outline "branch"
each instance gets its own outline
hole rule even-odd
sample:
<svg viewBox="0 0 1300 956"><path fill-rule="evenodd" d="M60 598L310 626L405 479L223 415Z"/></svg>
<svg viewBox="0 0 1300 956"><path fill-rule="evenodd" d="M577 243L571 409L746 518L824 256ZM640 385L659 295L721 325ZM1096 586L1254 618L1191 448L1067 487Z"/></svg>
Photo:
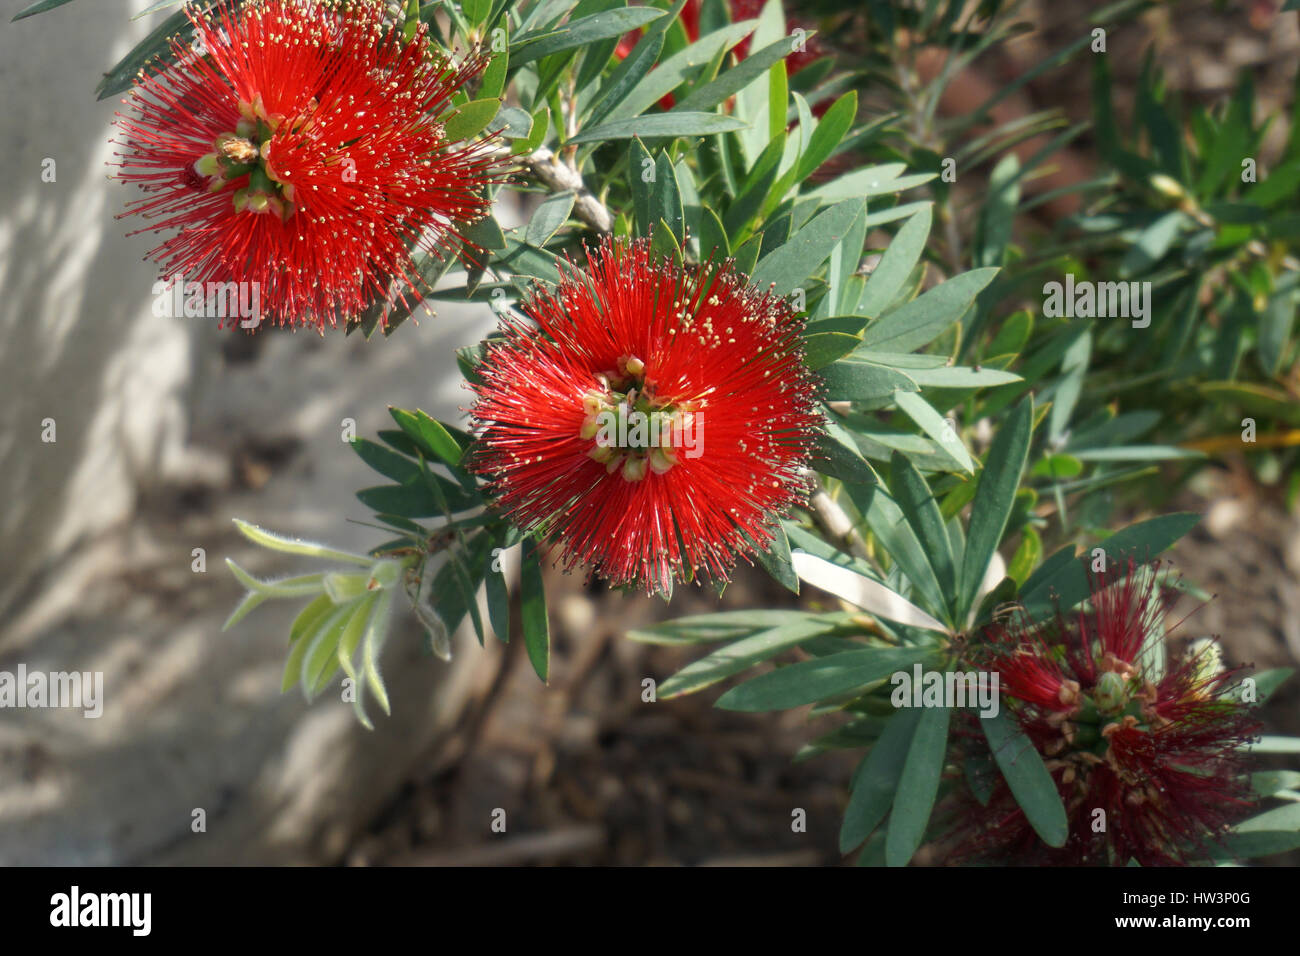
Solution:
<svg viewBox="0 0 1300 956"><path fill-rule="evenodd" d="M613 232L614 216L587 188L581 174L561 161L549 148L541 147L529 154L512 157L507 147L498 151L502 156L514 159L534 178L553 192L573 192L575 196L573 211L575 217L599 233L606 234Z"/></svg>

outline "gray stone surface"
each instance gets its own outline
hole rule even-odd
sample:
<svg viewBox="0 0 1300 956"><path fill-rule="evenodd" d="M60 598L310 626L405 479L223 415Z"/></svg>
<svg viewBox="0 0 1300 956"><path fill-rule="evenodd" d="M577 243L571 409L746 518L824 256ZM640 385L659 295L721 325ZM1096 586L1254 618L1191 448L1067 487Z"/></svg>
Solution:
<svg viewBox="0 0 1300 956"><path fill-rule="evenodd" d="M451 420L466 401L453 350L478 339L492 322L486 309L464 307L403 327L392 340L266 331L256 361L222 364L222 333L198 320L154 317L150 307L155 268L141 259L153 244L113 218L130 193L106 177L113 103L94 102L96 79L159 20L129 20L147 0L80 2L17 24L6 22L26 1L8 0L0 6L0 73L6 92L0 182L0 650L0 669L103 671L105 711L99 720L66 710L0 710L0 864L160 862L311 862L338 859L354 831L388 796L459 708L467 689L467 669L420 656L415 620L403 612L383 664L395 713L367 734L334 689L309 707L296 692L281 697L278 687L293 606L265 605L229 634L219 627L241 592L222 564L227 554L257 573L285 576L309 565L252 548L231 528L231 516L361 551L383 540L381 533L344 520L370 518L352 492L378 480L341 440L341 420L355 418L360 436L388 424L386 404L416 406ZM207 814L207 833L191 832L192 812L201 807ZM207 573L190 570L195 547L206 550ZM42 160L56 160L56 182L41 182ZM40 441L45 418L56 420L56 442Z"/></svg>

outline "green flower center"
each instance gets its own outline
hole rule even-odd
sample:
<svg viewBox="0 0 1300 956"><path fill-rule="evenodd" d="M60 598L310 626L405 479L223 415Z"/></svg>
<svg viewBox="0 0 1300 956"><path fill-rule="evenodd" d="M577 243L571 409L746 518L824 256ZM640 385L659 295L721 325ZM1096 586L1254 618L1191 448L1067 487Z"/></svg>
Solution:
<svg viewBox="0 0 1300 956"><path fill-rule="evenodd" d="M235 130L218 135L213 143L213 152L204 155L193 164L195 172L206 179L210 193L220 191L236 180L247 177L246 185L234 191L232 198L236 211L258 214L274 214L287 221L294 212L293 187L274 171L271 158L272 136L284 117L267 115L259 94L253 103L240 102L239 107L242 117L236 125Z"/></svg>
<svg viewBox="0 0 1300 956"><path fill-rule="evenodd" d="M624 356L618 360L618 370L598 375L599 387L590 389L583 397L585 416L580 431L581 439L594 441L588 456L606 466L607 473L612 474L620 469L625 480L636 482L644 479L649 470L662 475L677 464L683 436L693 425L693 412L657 399L645 384L645 364L636 356Z"/></svg>

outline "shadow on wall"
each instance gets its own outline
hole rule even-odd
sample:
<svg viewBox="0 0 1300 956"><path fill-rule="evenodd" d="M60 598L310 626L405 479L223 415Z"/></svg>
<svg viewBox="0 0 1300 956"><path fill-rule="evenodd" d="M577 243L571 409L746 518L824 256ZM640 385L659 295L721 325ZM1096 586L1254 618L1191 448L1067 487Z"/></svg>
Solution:
<svg viewBox="0 0 1300 956"><path fill-rule="evenodd" d="M39 571L77 542L127 516L139 489L154 476L176 471L182 459L196 335L205 334L194 322L152 316L151 292L157 269L142 258L152 246L147 235L124 240L126 225L113 219L127 200L126 186L108 180L113 115L119 98L96 102L94 85L157 21L156 17L130 21L146 0L104 0L67 6L18 23L7 22L26 2L9 0L0 15L0 76L7 96L0 135L6 144L0 168L0 449L0 541L0 610L11 604Z"/></svg>
<svg viewBox="0 0 1300 956"><path fill-rule="evenodd" d="M95 82L161 19L129 20L150 0L83 0L16 24L7 21L30 0L0 2L0 77L7 95L0 177L0 576L0 670L103 672L103 716L89 720L73 709L0 711L0 864L328 862L340 858L350 838L409 776L436 737L455 720L471 688L478 651L459 654L453 667L420 655L418 625L404 613L382 662L395 712L363 732L335 686L309 707L298 694L278 694L293 605L264 606L227 634L220 627L240 593L221 561L228 555L259 576L301 573L301 564L253 548L232 530L230 517L364 551L385 536L346 519L370 519L352 492L381 482L340 438L345 418L362 437L391 424L385 405L417 406L450 421L467 402L454 351L481 338L495 322L487 306L445 306L437 317L405 324L392 339L261 329L257 361L220 365L221 333L212 322L153 316L151 236L123 237L134 225L114 219L132 193L108 178L113 114L121 103L94 101ZM229 481L231 451L250 440L294 448L288 460L246 490ZM179 507L167 489L197 480L205 493ZM206 571L190 566L194 547L206 549ZM206 811L206 831L191 826L197 809ZM46 159L54 160L52 183L41 179ZM186 446L191 432L207 453ZM52 419L55 442L41 440Z"/></svg>

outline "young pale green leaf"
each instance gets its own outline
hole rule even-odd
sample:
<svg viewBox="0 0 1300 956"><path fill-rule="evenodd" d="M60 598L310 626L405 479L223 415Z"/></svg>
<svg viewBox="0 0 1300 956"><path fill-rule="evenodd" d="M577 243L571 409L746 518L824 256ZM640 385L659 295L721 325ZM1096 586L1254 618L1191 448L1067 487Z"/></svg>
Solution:
<svg viewBox="0 0 1300 956"><path fill-rule="evenodd" d="M948 707L924 708L912 738L893 800L886 840L886 862L890 867L906 866L921 844L937 794L945 756L951 712Z"/></svg>
<svg viewBox="0 0 1300 956"><path fill-rule="evenodd" d="M311 636L315 634L336 611L336 607L326 595L321 595L304 607L297 616L291 628L290 643L290 652L288 656L282 678L281 693L286 692L298 683L301 677L303 660L307 652Z"/></svg>
<svg viewBox="0 0 1300 956"><path fill-rule="evenodd" d="M839 836L839 851L845 855L862 844L884 817L893 802L914 735L922 714L922 708L908 708L897 712L889 719L885 729L862 762L855 776L848 806L843 819Z"/></svg>
<svg viewBox="0 0 1300 956"><path fill-rule="evenodd" d="M373 559L367 556L341 551L311 542L278 535L237 518L233 520L236 526L248 539L262 547L279 552L300 555L370 567L373 563Z"/></svg>
<svg viewBox="0 0 1300 956"><path fill-rule="evenodd" d="M800 550L792 554L793 566L800 579L834 595L878 617L926 630L948 633L948 628L926 612L884 585L824 559Z"/></svg>
<svg viewBox="0 0 1300 956"><path fill-rule="evenodd" d="M973 500L965 554L962 562L957 594L957 620L961 619L972 605L1005 529L1025 465L1032 436L1033 408L1032 397L1027 397L1016 406L1003 424L988 453Z"/></svg>
<svg viewBox="0 0 1300 956"><path fill-rule="evenodd" d="M362 657L363 671L367 686L385 714L390 714L391 710L385 687L378 669L378 660L384 640L388 633L393 594L392 589L385 589L380 592L367 617L365 636L362 645Z"/></svg>
<svg viewBox="0 0 1300 956"><path fill-rule="evenodd" d="M548 682L550 654L549 626L543 581L537 546L530 537L524 544L521 563L520 595L521 627L527 653L536 673L543 682Z"/></svg>
<svg viewBox="0 0 1300 956"><path fill-rule="evenodd" d="M1006 712L990 717L980 716L981 725L995 760L1014 797L1031 825L1045 843L1053 847L1063 847L1068 837L1068 822L1064 806L1055 784L1033 744Z"/></svg>
<svg viewBox="0 0 1300 956"><path fill-rule="evenodd" d="M756 712L788 709L813 703L850 692L885 679L895 671L907 669L928 656L930 650L918 647L874 648L847 651L797 663L758 676L729 690L714 705L725 710Z"/></svg>
<svg viewBox="0 0 1300 956"><path fill-rule="evenodd" d="M346 627L358 610L358 603L340 606L326 618L316 632L303 640L306 650L303 654L299 682L305 698L309 702L319 693L338 669L337 648Z"/></svg>

